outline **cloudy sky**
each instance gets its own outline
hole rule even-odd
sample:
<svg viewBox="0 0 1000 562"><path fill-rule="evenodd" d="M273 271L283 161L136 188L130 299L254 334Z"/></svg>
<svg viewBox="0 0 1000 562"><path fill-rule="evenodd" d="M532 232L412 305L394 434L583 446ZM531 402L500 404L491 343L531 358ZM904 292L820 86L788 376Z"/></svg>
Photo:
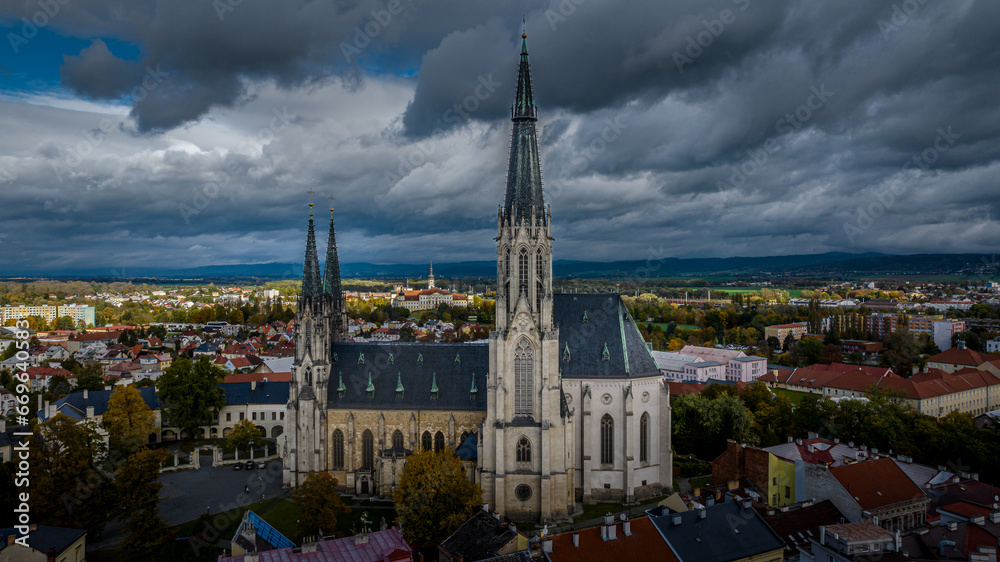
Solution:
<svg viewBox="0 0 1000 562"><path fill-rule="evenodd" d="M592 0L536 2L381 0L0 0L0 274L22 271L302 261L310 189L323 222L334 194L342 261L401 263L492 259L497 206L502 198L523 13L539 115L541 155L547 202L552 206L556 259L747 256L827 252L995 252L1000 235L1000 2L702 0L623 2Z"/></svg>

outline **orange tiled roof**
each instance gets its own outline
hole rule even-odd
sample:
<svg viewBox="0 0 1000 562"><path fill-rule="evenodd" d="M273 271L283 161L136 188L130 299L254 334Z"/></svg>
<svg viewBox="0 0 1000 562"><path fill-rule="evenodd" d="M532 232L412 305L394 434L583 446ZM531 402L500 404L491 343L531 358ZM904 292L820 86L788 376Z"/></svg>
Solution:
<svg viewBox="0 0 1000 562"><path fill-rule="evenodd" d="M874 460L861 462L830 468L830 472L855 500L863 510L870 510L914 499L925 497L920 488L888 457Z"/></svg>
<svg viewBox="0 0 1000 562"><path fill-rule="evenodd" d="M616 538L612 540L602 540L600 526L579 530L579 547L573 546L573 532L562 533L552 536L552 552L548 553L549 559L553 562L571 561L576 562L605 562L611 560L659 560L669 562L679 562L679 560L647 517L631 520L631 536L626 536L623 531L622 523L616 520Z"/></svg>

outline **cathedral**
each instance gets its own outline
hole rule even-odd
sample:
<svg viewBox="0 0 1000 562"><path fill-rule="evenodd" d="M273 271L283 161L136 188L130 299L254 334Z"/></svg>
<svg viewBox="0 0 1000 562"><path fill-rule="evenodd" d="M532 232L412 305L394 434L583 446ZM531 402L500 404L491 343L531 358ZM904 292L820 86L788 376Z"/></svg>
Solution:
<svg viewBox="0 0 1000 562"><path fill-rule="evenodd" d="M506 192L497 214L497 293L495 326L486 343L449 343L348 342L347 311L342 289L332 213L324 272L320 271L312 211L309 218L303 278L294 333L295 353L287 412L289 430L283 435L284 487L295 488L310 472L330 472L346 493L390 497L408 455L419 450L451 450L462 459L470 479L481 486L484 503L512 520L557 521L571 519L579 503L635 501L668 492L672 481L671 433L669 396L661 374L619 294L553 294L551 212L544 204L536 130L537 109L533 100L525 35L523 35L516 91L511 111L512 130Z"/></svg>

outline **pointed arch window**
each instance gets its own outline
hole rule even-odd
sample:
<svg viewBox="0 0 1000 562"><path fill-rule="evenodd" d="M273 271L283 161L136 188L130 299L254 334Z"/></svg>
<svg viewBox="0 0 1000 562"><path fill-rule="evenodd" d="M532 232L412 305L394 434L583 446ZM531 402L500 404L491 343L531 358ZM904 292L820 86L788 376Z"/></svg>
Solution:
<svg viewBox="0 0 1000 562"><path fill-rule="evenodd" d="M610 414L606 414L601 418L600 427L600 450L601 464L613 464L614 454L613 450L614 442L614 423Z"/></svg>
<svg viewBox="0 0 1000 562"><path fill-rule="evenodd" d="M372 470L374 466L374 441L372 432L369 430L365 430L362 437L362 470Z"/></svg>
<svg viewBox="0 0 1000 562"><path fill-rule="evenodd" d="M445 440L443 432L438 431L435 436L434 441L434 451L439 452L443 451L445 447Z"/></svg>
<svg viewBox="0 0 1000 562"><path fill-rule="evenodd" d="M521 295L528 296L528 289L529 285L528 281L529 275L529 267L528 252L526 248L522 248L519 252L518 266L519 284L519 296Z"/></svg>
<svg viewBox="0 0 1000 562"><path fill-rule="evenodd" d="M515 350L514 365L515 387L514 391L515 415L533 415L533 348L527 340L522 339Z"/></svg>
<svg viewBox="0 0 1000 562"><path fill-rule="evenodd" d="M464 430L461 436L461 443L464 443L467 439L469 435L469 432Z"/></svg>
<svg viewBox="0 0 1000 562"><path fill-rule="evenodd" d="M402 450L404 447L404 440L403 435L401 431L397 429L394 432L392 436L392 448L396 450Z"/></svg>
<svg viewBox="0 0 1000 562"><path fill-rule="evenodd" d="M650 418L648 413L643 413L640 418L639 433L639 452L640 462L648 462L649 436L649 424Z"/></svg>
<svg viewBox="0 0 1000 562"><path fill-rule="evenodd" d="M536 253L536 274L535 278L536 282L536 292L535 297L536 307L536 311L540 311L541 306L540 303L542 298L543 288L542 290L543 270L543 257L541 248L539 248Z"/></svg>
<svg viewBox="0 0 1000 562"><path fill-rule="evenodd" d="M517 443L516 452L516 462L523 463L531 462L531 445L529 440L525 437L521 437Z"/></svg>
<svg viewBox="0 0 1000 562"><path fill-rule="evenodd" d="M344 468L344 437L343 433L340 429L336 429L333 434L333 469L340 469Z"/></svg>
<svg viewBox="0 0 1000 562"><path fill-rule="evenodd" d="M428 451L432 449L432 437L429 431L425 431L422 436L422 448L424 451Z"/></svg>
<svg viewBox="0 0 1000 562"><path fill-rule="evenodd" d="M506 312L509 314L511 310L511 305L512 295L510 294L511 284L511 280L510 276L511 272L511 251L508 247L505 252L504 274L502 284L505 290L506 296L505 300L506 304Z"/></svg>

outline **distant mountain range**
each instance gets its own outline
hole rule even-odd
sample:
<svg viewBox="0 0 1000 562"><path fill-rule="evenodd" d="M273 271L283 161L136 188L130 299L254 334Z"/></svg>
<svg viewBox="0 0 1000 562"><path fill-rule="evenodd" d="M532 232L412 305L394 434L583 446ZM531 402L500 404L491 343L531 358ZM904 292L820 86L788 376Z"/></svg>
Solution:
<svg viewBox="0 0 1000 562"><path fill-rule="evenodd" d="M759 257L702 258L670 258L605 262L556 260L552 266L556 277L603 278L644 278L765 275L770 276L924 274L978 274L996 276L1000 271L996 255L980 254L936 254L890 255L874 253L832 253ZM298 278L302 273L302 263L273 263L218 265L190 268L139 268L122 270L86 269L0 273L4 277L87 278L109 280L149 278L172 279L218 279L230 278L265 279ZM377 264L357 262L340 264L342 276L357 278L426 278L429 264ZM434 263L435 275L444 278L490 278L496 275L496 263L492 261Z"/></svg>

